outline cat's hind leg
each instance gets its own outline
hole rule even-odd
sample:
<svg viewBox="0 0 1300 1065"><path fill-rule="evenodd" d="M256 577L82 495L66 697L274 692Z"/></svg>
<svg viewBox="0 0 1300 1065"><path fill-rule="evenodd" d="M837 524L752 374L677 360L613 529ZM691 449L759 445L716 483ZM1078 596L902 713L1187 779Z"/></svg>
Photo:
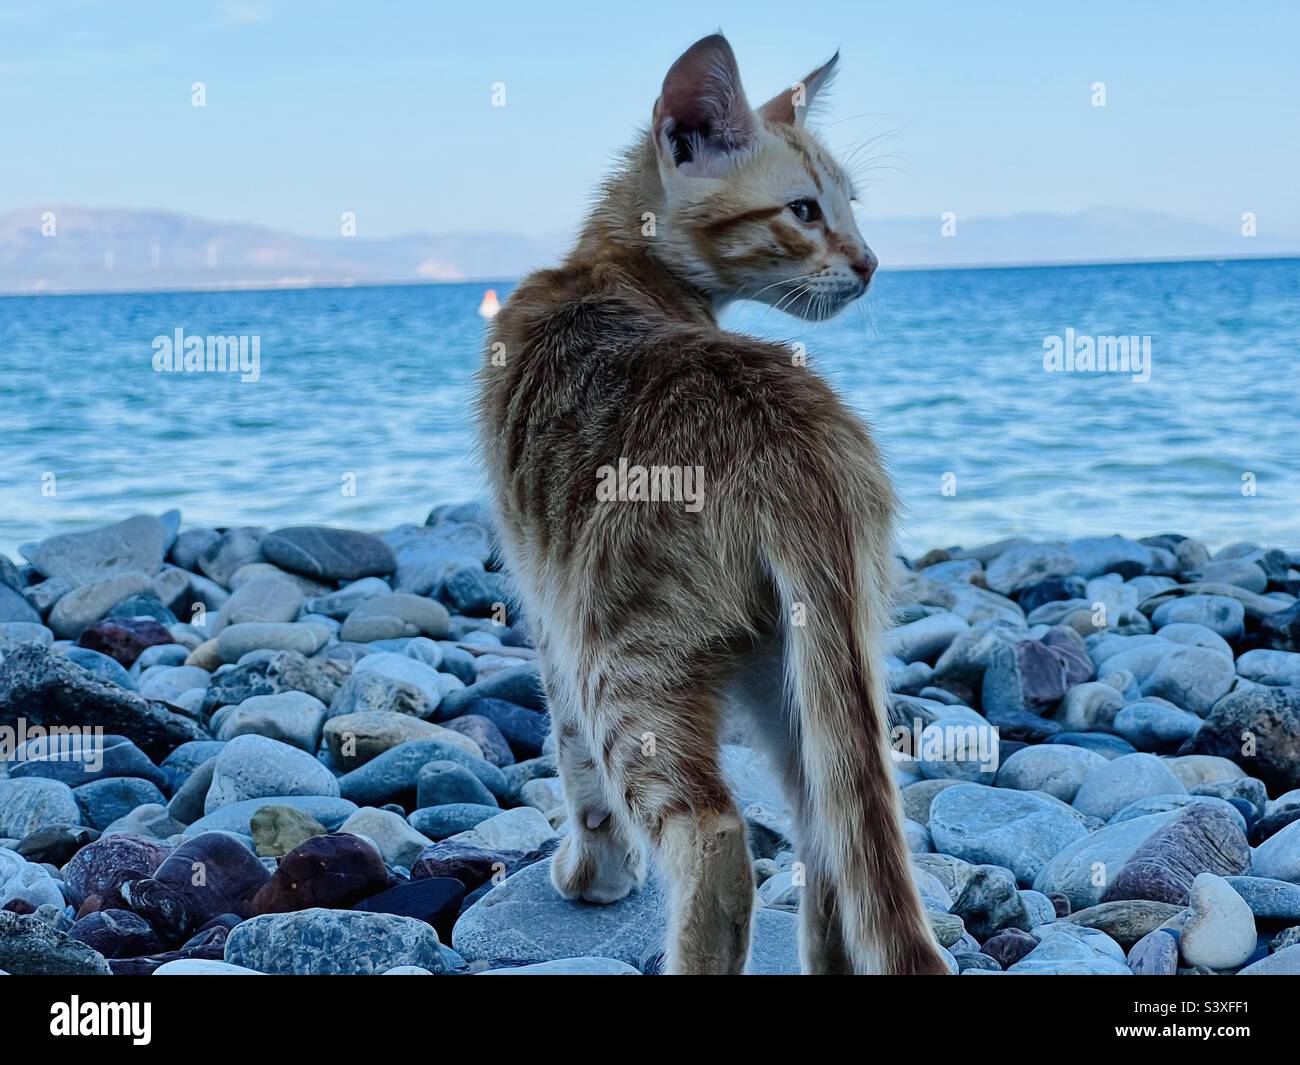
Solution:
<svg viewBox="0 0 1300 1065"><path fill-rule="evenodd" d="M718 700L699 692L652 688L642 672L633 684L620 686L638 693L603 700L594 730L613 790L623 797L630 820L648 837L671 895L670 928L666 945L665 972L673 974L739 974L748 959L754 886L744 821L728 793L719 768L717 742Z"/></svg>

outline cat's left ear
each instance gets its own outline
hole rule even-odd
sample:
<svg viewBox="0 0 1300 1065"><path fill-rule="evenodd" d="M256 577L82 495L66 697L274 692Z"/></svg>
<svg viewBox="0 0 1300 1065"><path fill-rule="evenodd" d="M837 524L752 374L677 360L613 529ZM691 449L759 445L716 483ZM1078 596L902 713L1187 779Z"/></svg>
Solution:
<svg viewBox="0 0 1300 1065"><path fill-rule="evenodd" d="M742 88L736 58L727 40L719 33L698 41L680 57L669 70L653 112L652 131L663 172L675 171L692 176L719 177L755 142L756 121Z"/></svg>
<svg viewBox="0 0 1300 1065"><path fill-rule="evenodd" d="M808 110L812 105L818 93L826 89L833 79L838 68L839 55L838 50L831 59L787 90L774 97L759 109L759 113L765 121L776 124L797 125L804 124Z"/></svg>

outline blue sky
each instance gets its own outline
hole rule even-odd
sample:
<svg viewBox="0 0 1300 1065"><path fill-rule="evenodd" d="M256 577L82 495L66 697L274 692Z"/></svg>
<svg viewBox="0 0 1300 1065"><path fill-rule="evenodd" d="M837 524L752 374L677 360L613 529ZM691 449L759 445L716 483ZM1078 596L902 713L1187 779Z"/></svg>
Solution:
<svg viewBox="0 0 1300 1065"><path fill-rule="evenodd" d="M1165 210L1228 230L1252 210L1263 233L1300 234L1300 149L1295 110L1300 93L1300 6L1289 1L1167 4L1090 3L764 2L444 3L247 0L225 3L46 0L0 6L0 210L49 204L167 208L221 220L254 222L308 235L336 235L341 211L356 211L360 235L489 230L547 233L571 229L614 152L646 118L668 65L694 39L722 27L733 43L753 102L760 102L842 48L842 73L823 117L831 143L845 147L882 135L866 190L867 215L980 215L1112 205ZM207 107L191 107L190 85L206 82ZM1108 106L1092 107L1090 86L1104 81ZM491 106L492 83L505 82L507 107Z"/></svg>

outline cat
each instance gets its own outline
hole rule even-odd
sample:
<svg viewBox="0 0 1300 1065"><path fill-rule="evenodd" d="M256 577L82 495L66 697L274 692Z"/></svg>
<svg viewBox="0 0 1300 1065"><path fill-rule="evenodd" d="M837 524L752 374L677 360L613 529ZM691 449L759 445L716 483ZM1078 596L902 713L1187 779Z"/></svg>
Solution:
<svg viewBox="0 0 1300 1065"><path fill-rule="evenodd" d="M564 898L611 904L641 883L650 849L672 895L664 972L740 973L748 957L754 885L745 824L721 772L719 728L725 704L742 705L782 781L806 878L799 919L803 972L933 974L948 972L913 884L886 734L886 696L877 640L886 619L894 495L869 431L790 348L721 330L716 315L731 300L750 297L813 321L831 316L865 293L877 263L854 223L850 180L806 125L807 108L831 79L838 56L756 111L746 101L732 47L718 34L698 41L670 67L647 130L608 182L564 264L525 277L493 322L479 383L478 422L506 562L538 650L571 828L553 858L553 884ZM697 498L671 498L690 480Z"/></svg>

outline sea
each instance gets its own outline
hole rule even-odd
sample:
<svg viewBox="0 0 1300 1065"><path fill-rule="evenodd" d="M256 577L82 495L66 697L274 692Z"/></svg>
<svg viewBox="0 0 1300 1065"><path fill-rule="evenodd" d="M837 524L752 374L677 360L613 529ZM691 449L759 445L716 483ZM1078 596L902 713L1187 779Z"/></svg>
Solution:
<svg viewBox="0 0 1300 1065"><path fill-rule="evenodd" d="M1219 547L1239 540L1300 550L1300 259L879 272L867 297L830 322L807 323L758 304L737 304L723 316L728 329L790 344L873 427L904 505L899 547L908 553L1017 536L1037 538L1180 532ZM0 550L19 560L21 544L141 513L180 508L185 524L278 526L323 523L372 530L423 520L434 504L483 497L484 481L475 453L471 392L486 325L477 311L489 286L505 300L511 284L470 284L0 298ZM186 371L182 356L187 338L230 337L231 363L243 339L244 371Z"/></svg>

